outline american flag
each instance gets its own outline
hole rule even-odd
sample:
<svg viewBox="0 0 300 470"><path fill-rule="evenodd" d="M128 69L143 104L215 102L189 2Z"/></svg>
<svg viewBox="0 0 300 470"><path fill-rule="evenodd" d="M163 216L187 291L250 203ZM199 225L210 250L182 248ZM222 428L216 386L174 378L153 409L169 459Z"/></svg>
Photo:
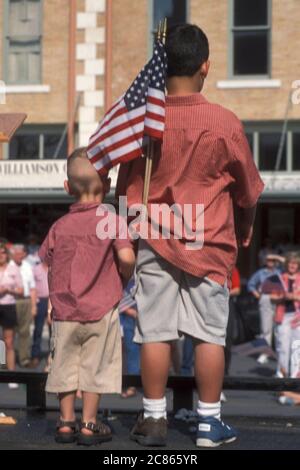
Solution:
<svg viewBox="0 0 300 470"><path fill-rule="evenodd" d="M165 85L167 66L167 57L163 43L157 40L154 49L153 57L141 71L125 94L121 96L100 122L96 132L91 136L88 147L88 155L91 162L99 174L106 174L112 166L140 157L143 153L143 143L145 135L156 139L162 139L165 125Z"/></svg>

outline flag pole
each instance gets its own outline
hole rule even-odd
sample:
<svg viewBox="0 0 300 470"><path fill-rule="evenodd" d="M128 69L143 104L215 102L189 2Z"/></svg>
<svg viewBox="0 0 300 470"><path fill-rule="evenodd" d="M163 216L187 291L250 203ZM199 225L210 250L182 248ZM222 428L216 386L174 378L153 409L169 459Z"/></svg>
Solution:
<svg viewBox="0 0 300 470"><path fill-rule="evenodd" d="M150 187L150 182L152 170L154 151L154 142L151 138L147 146L146 161L143 194L143 204L146 205L148 204L149 191ZM159 22L157 37L158 40L162 39L163 44L165 44L167 32L167 18L165 18L163 23Z"/></svg>

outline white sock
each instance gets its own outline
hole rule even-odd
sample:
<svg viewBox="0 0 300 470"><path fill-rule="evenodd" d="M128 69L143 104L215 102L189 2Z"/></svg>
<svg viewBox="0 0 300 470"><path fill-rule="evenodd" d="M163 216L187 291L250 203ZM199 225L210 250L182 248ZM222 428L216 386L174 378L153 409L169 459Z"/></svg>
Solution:
<svg viewBox="0 0 300 470"><path fill-rule="evenodd" d="M213 417L219 420L221 419L221 403L220 401L215 403L206 403L199 400L198 402L197 409L197 414L201 417Z"/></svg>
<svg viewBox="0 0 300 470"><path fill-rule="evenodd" d="M165 418L167 417L166 406L167 405L166 401L166 397L165 397L161 399L148 399L144 397L143 398L144 418L152 417L152 418L156 419Z"/></svg>

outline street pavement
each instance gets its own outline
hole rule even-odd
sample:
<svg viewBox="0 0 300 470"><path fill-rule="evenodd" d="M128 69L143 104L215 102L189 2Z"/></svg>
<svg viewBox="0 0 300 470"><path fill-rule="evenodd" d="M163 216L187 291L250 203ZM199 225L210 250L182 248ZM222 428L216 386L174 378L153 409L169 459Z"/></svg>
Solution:
<svg viewBox="0 0 300 470"><path fill-rule="evenodd" d="M284 406L278 404L276 393L263 392L225 391L227 401L223 405L223 419L227 422L236 427L239 433L239 439L234 443L218 448L220 450L300 450L300 407ZM30 412L25 409L25 386L21 386L16 390L9 390L7 384L0 384L0 411L9 416L13 416L18 422L15 426L0 426L0 450L7 449L83 449L75 445L62 446L55 444L53 436L58 415L58 403L55 396L47 396L48 413ZM114 433L113 441L96 448L100 450L141 450L141 446L129 440L129 432L135 420L136 413L141 409L142 401L142 394L140 390L135 398L124 399L116 395L107 395L102 397L100 415L104 409ZM176 450L195 450L194 439L194 422L177 421L172 415L172 391L167 391L167 398L169 417L169 433L167 449ZM270 377L274 375L276 364L273 360L266 365L259 365L254 357L244 357L234 354L232 364L231 375L235 376ZM80 416L81 401L77 400L76 406L78 419ZM194 397L194 405L196 405L197 397L195 392Z"/></svg>

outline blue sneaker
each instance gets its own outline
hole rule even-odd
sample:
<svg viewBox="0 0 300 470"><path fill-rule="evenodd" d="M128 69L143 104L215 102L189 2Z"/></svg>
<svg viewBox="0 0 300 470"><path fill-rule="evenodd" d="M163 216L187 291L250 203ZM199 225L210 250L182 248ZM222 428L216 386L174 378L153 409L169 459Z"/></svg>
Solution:
<svg viewBox="0 0 300 470"><path fill-rule="evenodd" d="M199 418L197 431L196 444L199 447L216 447L224 443L229 443L235 441L237 437L237 432L232 428L221 421L213 417L202 417Z"/></svg>

